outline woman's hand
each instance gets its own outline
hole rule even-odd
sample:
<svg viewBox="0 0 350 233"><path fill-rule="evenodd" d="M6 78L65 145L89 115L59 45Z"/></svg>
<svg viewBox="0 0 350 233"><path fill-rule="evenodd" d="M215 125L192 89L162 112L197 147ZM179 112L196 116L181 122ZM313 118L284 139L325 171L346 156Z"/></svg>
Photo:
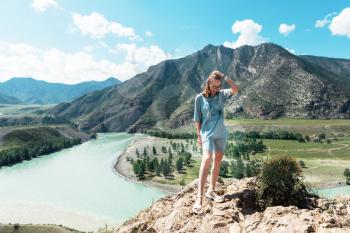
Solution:
<svg viewBox="0 0 350 233"><path fill-rule="evenodd" d="M218 75L222 78L220 79L224 79L225 76L226 75L221 72L218 73Z"/></svg>
<svg viewBox="0 0 350 233"><path fill-rule="evenodd" d="M202 140L200 135L199 134L197 138L197 142L200 148L201 146L202 148Z"/></svg>
<svg viewBox="0 0 350 233"><path fill-rule="evenodd" d="M227 80L232 81L228 76L221 72L219 72L219 74L221 78L222 79L226 81L229 81Z"/></svg>
<svg viewBox="0 0 350 233"><path fill-rule="evenodd" d="M229 77L225 75L223 78L229 85L231 87L233 94L237 94L238 92L238 86L235 84L234 83Z"/></svg>

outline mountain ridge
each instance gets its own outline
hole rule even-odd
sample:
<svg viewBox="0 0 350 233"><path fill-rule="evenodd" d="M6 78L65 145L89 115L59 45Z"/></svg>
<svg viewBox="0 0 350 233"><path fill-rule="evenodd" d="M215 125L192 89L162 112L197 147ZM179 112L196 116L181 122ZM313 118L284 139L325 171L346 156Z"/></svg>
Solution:
<svg viewBox="0 0 350 233"><path fill-rule="evenodd" d="M30 77L15 77L11 79L4 82L0 83L0 93L9 96L14 97L18 99L22 102L28 104L51 104L71 101L75 98L79 96L83 95L91 91L98 90L114 85L121 83L117 78L111 77L103 81L88 81L75 84L54 83L50 83L42 80L37 80Z"/></svg>
<svg viewBox="0 0 350 233"><path fill-rule="evenodd" d="M250 46L246 45L235 49L209 44L201 50L181 58L166 60L150 67L144 72L136 75L122 84L84 95L70 103L58 105L49 112L73 120L83 130L98 131L102 129L109 131L126 131L131 132L142 131L154 126L161 126L173 128L188 124L191 120L193 115L193 103L195 94L201 92L207 77L212 70L217 69L230 76L239 87L242 95L232 99L226 106L226 116L242 115L252 117L270 119L282 117L315 119L350 118L350 81L339 72L327 70L327 66L314 62L308 57L295 55L278 45L270 43L264 43L256 46ZM228 84L224 83L222 88L228 88ZM342 62L339 66L345 66Z"/></svg>

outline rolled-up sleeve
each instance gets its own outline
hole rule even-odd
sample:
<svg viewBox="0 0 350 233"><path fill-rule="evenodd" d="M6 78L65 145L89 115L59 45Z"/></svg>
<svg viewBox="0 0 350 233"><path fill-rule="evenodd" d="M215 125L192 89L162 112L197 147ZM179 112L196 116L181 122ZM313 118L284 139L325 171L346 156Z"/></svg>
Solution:
<svg viewBox="0 0 350 233"><path fill-rule="evenodd" d="M193 121L203 122L202 121L201 107L200 102L200 97L198 94L195 99L194 108L194 116Z"/></svg>

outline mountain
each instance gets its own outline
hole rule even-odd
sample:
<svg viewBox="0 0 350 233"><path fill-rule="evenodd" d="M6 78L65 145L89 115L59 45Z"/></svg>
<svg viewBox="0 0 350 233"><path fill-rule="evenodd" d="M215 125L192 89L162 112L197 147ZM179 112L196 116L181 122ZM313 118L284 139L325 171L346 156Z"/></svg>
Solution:
<svg viewBox="0 0 350 233"><path fill-rule="evenodd" d="M20 100L14 97L2 94L0 94L0 104L20 104L21 102Z"/></svg>
<svg viewBox="0 0 350 233"><path fill-rule="evenodd" d="M57 83L49 83L44 81L38 80L31 78L13 78L0 84L0 93L17 98L24 103L35 104L49 104L67 102L71 101L77 97L85 94L91 91L98 90L121 83L118 79L112 77L102 81L89 81L71 85L67 84Z"/></svg>
<svg viewBox="0 0 350 233"><path fill-rule="evenodd" d="M70 103L59 104L49 112L74 121L78 124L80 129L96 131L102 130L115 131L142 131L153 126L177 127L189 123L193 116L193 104L195 95L201 91L207 77L212 70L217 69L230 76L240 88L241 95L234 98L228 103L225 111L227 116L238 115L261 118L277 118L281 117L300 118L350 118L350 99L349 60L334 59L306 56L295 56L282 47L271 43L266 43L255 46L244 46L234 49L209 44L200 51L179 59L167 60L150 67L147 71L139 74L117 86L89 93L76 99ZM225 82L223 88L229 88Z"/></svg>
<svg viewBox="0 0 350 233"><path fill-rule="evenodd" d="M255 199L256 195L256 182L254 178L245 178L240 180L234 179L228 179L223 183L218 182L218 190L225 199L224 203L216 203L203 199L202 213L198 214L193 214L191 210L196 195L198 179L189 184L178 193L161 198L155 202L148 208L140 212L134 217L126 221L115 232L122 233L133 232L137 233L146 232L160 232L164 233L181 232L222 233L241 233L245 232L254 233L270 232L297 233L311 232L326 233L343 233L350 232L350 199L345 197L334 200L330 200L319 198L305 198L305 202L308 203L309 208L302 209L295 206L278 206L268 207L264 210L257 208Z"/></svg>
<svg viewBox="0 0 350 233"><path fill-rule="evenodd" d="M300 57L314 66L321 68L319 69L324 69L333 73L339 76L344 77L350 79L350 60L344 59L331 58L323 57L319 57L307 55L300 56Z"/></svg>

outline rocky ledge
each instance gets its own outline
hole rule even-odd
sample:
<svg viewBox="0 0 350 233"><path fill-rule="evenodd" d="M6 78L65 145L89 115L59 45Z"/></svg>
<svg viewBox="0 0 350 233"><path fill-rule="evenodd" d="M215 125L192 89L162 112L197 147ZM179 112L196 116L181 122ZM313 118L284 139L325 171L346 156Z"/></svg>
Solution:
<svg viewBox="0 0 350 233"><path fill-rule="evenodd" d="M241 180L231 179L219 182L217 186L219 191L225 198L225 202L221 203L215 203L203 198L203 204L202 213L198 215L191 212L191 209L194 202L197 188L197 180L192 182L179 192L173 195L162 198L157 201L150 207L140 212L136 217L126 222L116 231L120 233L125 232L199 232L201 233L208 232L212 233L216 232L245 233L279 232L283 233L294 232L322 232L327 233L334 232L341 233L350 232L350 198L338 198L334 200L330 200L318 198L309 198L305 199L308 209L301 209L294 206L285 207L281 206L269 207L262 211L255 204L255 196L256 178L246 178Z"/></svg>

